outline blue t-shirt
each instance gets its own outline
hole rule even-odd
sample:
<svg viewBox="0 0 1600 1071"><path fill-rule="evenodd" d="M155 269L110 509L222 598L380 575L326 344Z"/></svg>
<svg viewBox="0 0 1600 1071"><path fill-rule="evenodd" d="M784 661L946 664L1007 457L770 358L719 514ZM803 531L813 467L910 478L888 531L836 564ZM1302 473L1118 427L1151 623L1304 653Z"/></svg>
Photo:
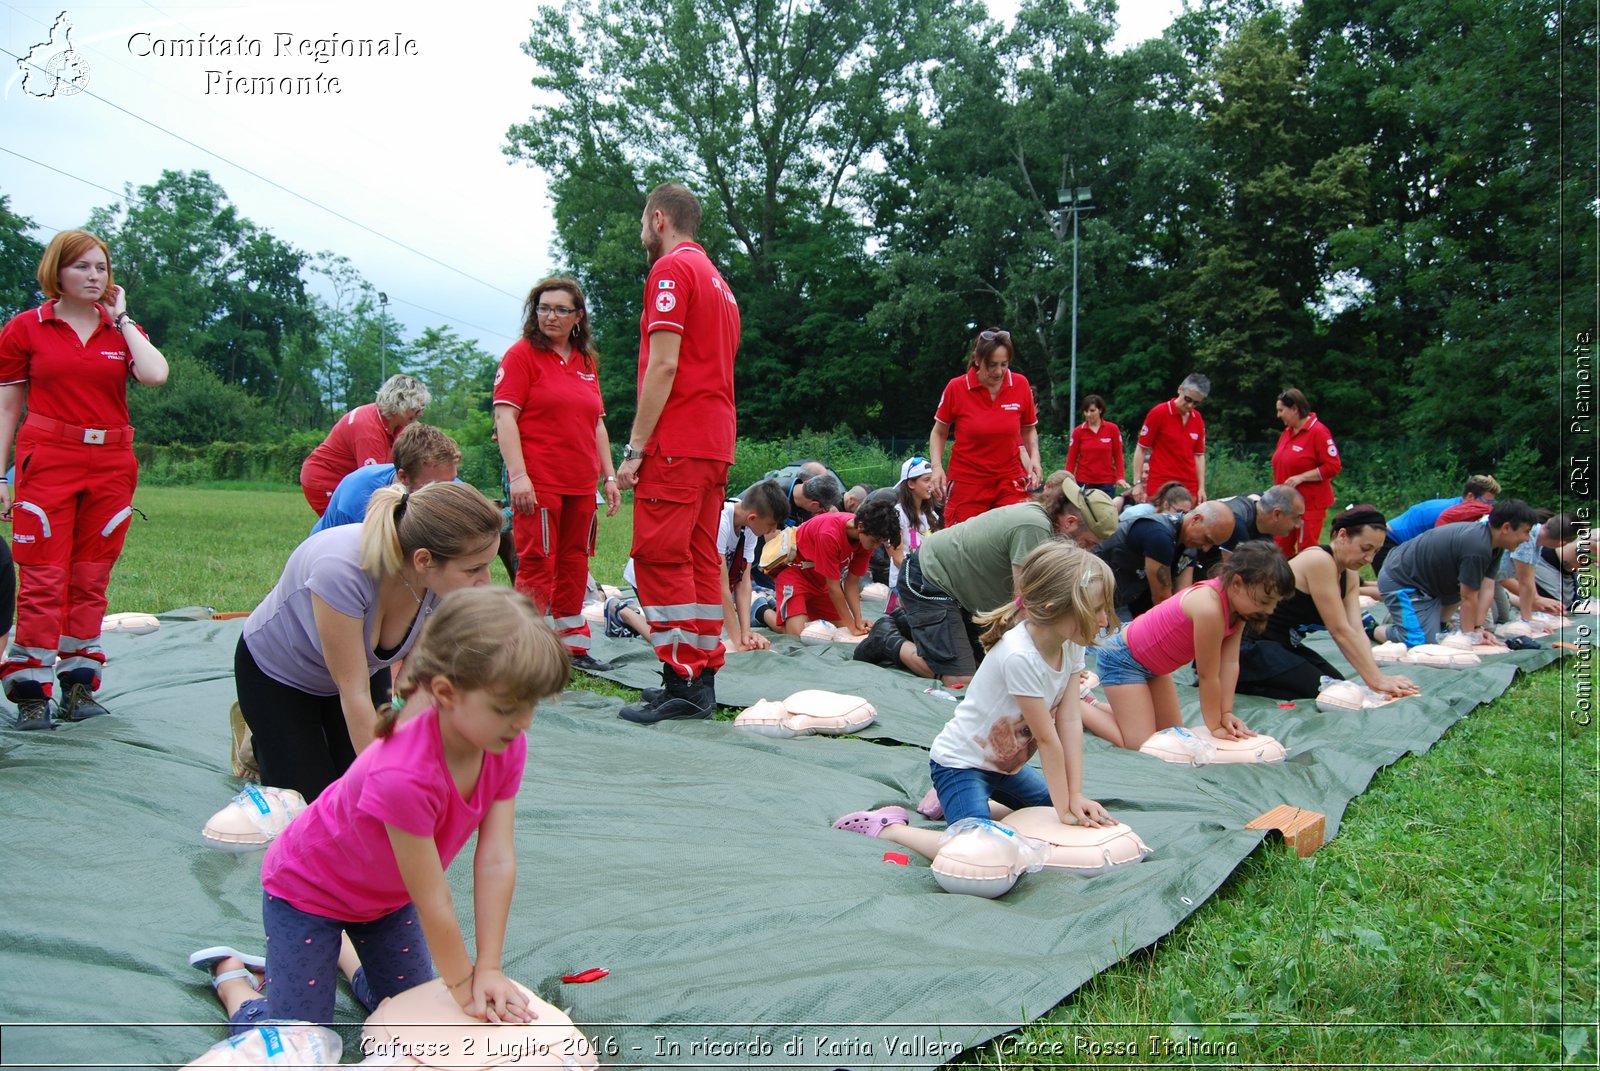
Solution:
<svg viewBox="0 0 1600 1071"><path fill-rule="evenodd" d="M365 466L356 469L342 478L330 499L326 511L311 530L312 534L340 525L360 523L364 520L367 504L375 492L393 482L397 466L391 463Z"/></svg>
<svg viewBox="0 0 1600 1071"><path fill-rule="evenodd" d="M1388 527L1397 542L1403 543L1435 527L1437 520L1447 508L1460 502L1460 497L1454 498L1441 498L1425 501L1412 506L1397 517L1389 520Z"/></svg>

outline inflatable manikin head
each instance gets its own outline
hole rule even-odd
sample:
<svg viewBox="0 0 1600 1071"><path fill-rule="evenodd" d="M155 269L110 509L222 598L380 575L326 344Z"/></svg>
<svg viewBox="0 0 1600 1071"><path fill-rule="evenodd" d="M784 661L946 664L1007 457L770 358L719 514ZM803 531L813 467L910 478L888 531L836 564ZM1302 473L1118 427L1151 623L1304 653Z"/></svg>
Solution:
<svg viewBox="0 0 1600 1071"><path fill-rule="evenodd" d="M569 1071L588 1071L599 1066L592 1043L573 1024L569 1017L519 984L518 988L536 1015L532 1022L495 1024L477 1021L464 1013L439 978L382 1001L363 1026L361 1048L367 1065L400 1068L422 1068L458 1071L498 1071L503 1068L560 1068Z"/></svg>
<svg viewBox="0 0 1600 1071"><path fill-rule="evenodd" d="M1049 846L1040 841L1029 839L1004 826L985 819L967 818L954 823L940 839L940 848L930 866L936 882L947 892L991 898L1002 896L1013 887L1022 873L1040 870L1049 858Z"/></svg>
<svg viewBox="0 0 1600 1071"><path fill-rule="evenodd" d="M1003 819L1003 824L1031 839L1042 841L1051 847L1045 868L1067 870L1081 874L1101 873L1118 866L1139 862L1152 851L1130 827L1123 823L1097 828L1063 824L1052 807L1042 806L1016 810Z"/></svg>
<svg viewBox="0 0 1600 1071"><path fill-rule="evenodd" d="M1519 620L1501 624L1494 629L1495 635L1503 640L1515 638L1525 638L1536 639L1551 635L1554 630L1550 626L1535 619L1531 621L1525 621Z"/></svg>
<svg viewBox="0 0 1600 1071"><path fill-rule="evenodd" d="M286 827L292 819L305 810L307 805L302 795L296 790L246 784L241 792L206 822L201 832L204 844L223 851L242 852L262 849Z"/></svg>
<svg viewBox="0 0 1600 1071"><path fill-rule="evenodd" d="M890 593L889 587L886 583L872 582L861 585L860 595L863 600L871 600L885 602L889 599Z"/></svg>
<svg viewBox="0 0 1600 1071"><path fill-rule="evenodd" d="M794 693L781 703L763 700L739 714L734 721L735 727L764 735L782 738L807 735L846 735L865 727L875 720L876 708L862 697L809 689Z"/></svg>

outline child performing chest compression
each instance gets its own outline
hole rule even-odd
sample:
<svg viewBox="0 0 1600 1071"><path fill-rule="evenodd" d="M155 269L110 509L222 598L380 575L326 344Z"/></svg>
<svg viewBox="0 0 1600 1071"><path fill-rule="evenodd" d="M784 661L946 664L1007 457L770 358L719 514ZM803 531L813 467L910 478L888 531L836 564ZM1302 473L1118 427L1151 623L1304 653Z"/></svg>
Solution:
<svg viewBox="0 0 1600 1071"><path fill-rule="evenodd" d="M879 500L866 502L856 513L822 513L802 523L795 534L796 557L773 576L776 597L755 604L753 619L774 630L799 637L810 619L823 620L845 627L856 635L865 635L868 629L860 607L860 579L868 573L872 552L881 544L897 546L902 535L894 502Z"/></svg>
<svg viewBox="0 0 1600 1071"><path fill-rule="evenodd" d="M1181 711L1171 672L1193 660L1198 674L1201 713L1208 728L1221 737L1238 740L1255 735L1233 712L1242 630L1247 623L1260 630L1279 600L1295 592L1294 576L1275 543L1252 541L1241 544L1218 568L1217 574L1156 605L1097 648L1097 665L1112 715L1094 711L1085 721L1091 731L1124 748L1137 749L1155 732L1181 724Z"/></svg>
<svg viewBox="0 0 1600 1071"><path fill-rule="evenodd" d="M380 722L377 741L271 844L262 865L263 919L268 941L265 961L222 946L196 951L190 964L209 971L235 1034L269 1018L328 1023L334 1011L337 970L345 974L357 999L367 1008L440 975L465 1012L488 1021L530 1021L531 1012L501 968L502 946L515 883L514 806L526 758L526 733L538 700L561 690L569 674L568 659L560 643L527 598L503 587L457 590L441 601L409 658L401 695L425 689L434 703L397 727L393 715ZM468 955L444 871L474 832L479 835L473 862L476 960ZM262 996L260 971L270 996Z"/></svg>
<svg viewBox="0 0 1600 1071"><path fill-rule="evenodd" d="M930 751L930 774L947 822L991 817L991 800L1007 809L1051 805L1062 822L1100 827L1115 824L1101 805L1083 793L1080 695L1085 646L1107 624L1114 580L1104 561L1068 542L1056 540L1041 544L1028 554L1018 569L1016 602L977 617L987 653L950 721L937 736ZM835 827L889 840L932 859L939 851L940 830L912 827L902 806L850 813L834 823ZM1036 750L1040 757L1040 771L1026 765Z"/></svg>

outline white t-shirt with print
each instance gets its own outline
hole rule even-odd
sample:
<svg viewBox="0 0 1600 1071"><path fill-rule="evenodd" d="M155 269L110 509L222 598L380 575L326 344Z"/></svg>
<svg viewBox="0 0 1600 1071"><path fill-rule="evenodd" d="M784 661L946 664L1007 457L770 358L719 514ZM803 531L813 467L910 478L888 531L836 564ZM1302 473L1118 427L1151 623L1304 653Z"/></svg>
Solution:
<svg viewBox="0 0 1600 1071"><path fill-rule="evenodd" d="M953 716L933 742L929 758L947 767L987 770L1007 774L1018 772L1038 748L1017 701L1018 696L1037 697L1052 711L1070 676L1084 668L1084 647L1070 642L1062 644L1061 670L1052 669L1037 650L1025 623L1018 623L992 649L977 670Z"/></svg>

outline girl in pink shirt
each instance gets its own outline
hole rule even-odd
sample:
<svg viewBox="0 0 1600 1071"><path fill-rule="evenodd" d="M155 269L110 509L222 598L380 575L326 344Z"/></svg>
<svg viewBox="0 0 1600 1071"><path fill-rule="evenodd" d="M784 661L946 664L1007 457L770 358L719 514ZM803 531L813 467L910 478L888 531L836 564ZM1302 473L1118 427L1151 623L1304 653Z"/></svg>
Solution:
<svg viewBox="0 0 1600 1071"><path fill-rule="evenodd" d="M1085 727L1120 746L1136 750L1155 732L1182 724L1179 700L1170 673L1193 660L1198 673L1201 713L1209 730L1227 739L1241 739L1255 735L1233 712L1242 626L1249 624L1260 630L1279 600L1294 592L1294 577L1277 546L1267 541L1242 543L1221 565L1213 578L1196 584L1153 608L1097 648L1097 666L1112 715L1085 718Z"/></svg>
<svg viewBox="0 0 1600 1071"><path fill-rule="evenodd" d="M401 695L425 692L433 703L399 726L391 713L380 720L376 741L270 845L262 866L267 956L263 961L221 945L194 953L190 964L208 971L236 1034L268 1018L329 1023L334 1009L337 972L345 973L358 1000L367 1007L432 979L437 970L464 1011L482 1020L527 1022L532 1014L501 968L504 934L515 882L514 807L526 756L525 735L538 700L562 690L570 667L562 645L526 597L504 588L461 589L442 599L408 660ZM479 835L474 858L475 961L464 942L444 871L474 832Z"/></svg>

